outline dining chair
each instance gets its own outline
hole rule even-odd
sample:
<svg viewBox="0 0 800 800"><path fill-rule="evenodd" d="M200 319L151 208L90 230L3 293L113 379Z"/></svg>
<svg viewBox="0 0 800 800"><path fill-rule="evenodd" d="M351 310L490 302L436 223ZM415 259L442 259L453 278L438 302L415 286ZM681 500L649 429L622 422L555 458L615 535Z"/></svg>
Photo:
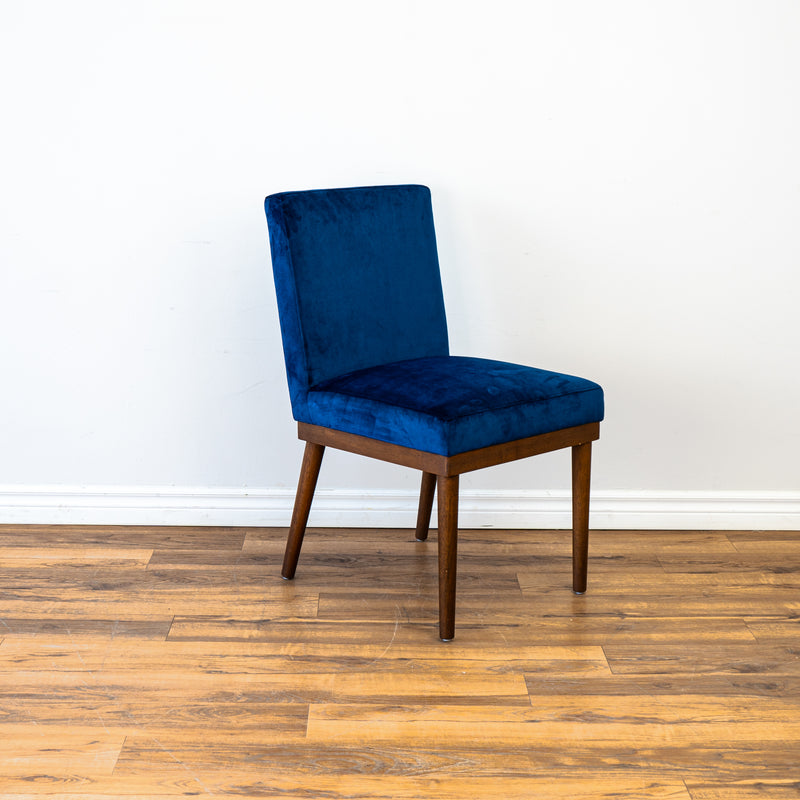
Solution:
<svg viewBox="0 0 800 800"><path fill-rule="evenodd" d="M443 642L454 638L455 616L459 476L467 472L567 447L572 449L572 521L573 591L581 595L586 591L591 452L604 412L603 390L596 383L579 377L501 361L450 355L448 335L429 188L418 185L383 186L283 192L266 197L265 206L291 406L305 449L282 569L282 578L294 578L325 447L330 447L418 469L422 475L416 526L416 540L427 539L434 495L438 504L439 634Z"/></svg>

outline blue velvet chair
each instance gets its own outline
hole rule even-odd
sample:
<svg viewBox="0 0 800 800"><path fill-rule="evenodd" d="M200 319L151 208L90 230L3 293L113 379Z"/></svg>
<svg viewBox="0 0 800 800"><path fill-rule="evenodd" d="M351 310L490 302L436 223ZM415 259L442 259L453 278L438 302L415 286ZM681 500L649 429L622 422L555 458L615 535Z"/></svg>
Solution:
<svg viewBox="0 0 800 800"><path fill-rule="evenodd" d="M586 588L591 442L598 438L604 408L602 388L589 380L516 364L450 354L430 194L424 185L401 185L276 193L265 202L291 406L305 450L282 571L285 580L294 577L324 450L328 446L422 470L422 480L416 530L417 540L427 539L434 493L438 493L439 635L446 642L454 637L457 536L458 480L461 473L566 447L572 447L573 515L573 591L583 593Z"/></svg>

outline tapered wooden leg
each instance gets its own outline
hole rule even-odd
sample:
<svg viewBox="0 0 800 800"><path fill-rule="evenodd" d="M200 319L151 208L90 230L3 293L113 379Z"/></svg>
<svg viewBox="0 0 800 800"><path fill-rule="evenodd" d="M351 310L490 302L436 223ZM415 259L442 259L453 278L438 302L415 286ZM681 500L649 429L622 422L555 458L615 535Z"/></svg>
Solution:
<svg viewBox="0 0 800 800"><path fill-rule="evenodd" d="M590 484L591 460L591 441L583 444L572 447L572 507L573 529L573 591L577 594L582 594L586 591L587 581Z"/></svg>
<svg viewBox="0 0 800 800"><path fill-rule="evenodd" d="M457 553L458 497L459 477L455 476L438 476L437 481L438 503L438 554L439 576L439 634L442 641L451 641L454 637Z"/></svg>
<svg viewBox="0 0 800 800"><path fill-rule="evenodd" d="M416 539L419 541L425 541L428 537L434 495L436 484L436 475L422 471L422 477L417 520L416 527Z"/></svg>
<svg viewBox="0 0 800 800"><path fill-rule="evenodd" d="M306 442L291 523L284 558L281 575L285 579L289 580L294 578L313 497L325 448L321 445L310 442Z"/></svg>

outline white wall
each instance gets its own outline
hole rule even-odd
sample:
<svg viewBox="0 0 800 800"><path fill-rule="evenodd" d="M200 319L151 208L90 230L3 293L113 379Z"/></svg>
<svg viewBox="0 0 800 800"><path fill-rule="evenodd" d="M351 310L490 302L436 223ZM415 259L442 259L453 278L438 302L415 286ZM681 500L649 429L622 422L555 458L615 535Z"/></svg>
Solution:
<svg viewBox="0 0 800 800"><path fill-rule="evenodd" d="M432 187L453 351L525 362L597 379L606 389L607 415L594 461L595 525L800 527L798 304L800 297L800 5L793 0L581 0L376 2L372 0L77 2L4 3L0 31L0 282L0 489L0 518L9 521L136 521L285 522L300 459L285 383L262 204L265 194L290 189L402 182L424 182ZM462 485L474 524L554 524L563 518L569 455L560 453L467 476ZM323 468L316 522L408 524L417 475L332 452Z"/></svg>

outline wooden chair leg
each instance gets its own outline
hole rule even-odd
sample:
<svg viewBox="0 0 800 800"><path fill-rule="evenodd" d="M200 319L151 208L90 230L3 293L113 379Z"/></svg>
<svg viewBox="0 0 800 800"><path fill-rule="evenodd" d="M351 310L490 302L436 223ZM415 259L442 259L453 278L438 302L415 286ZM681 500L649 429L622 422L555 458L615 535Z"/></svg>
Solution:
<svg viewBox="0 0 800 800"><path fill-rule="evenodd" d="M458 494L459 476L440 476L437 479L438 505L438 555L439 577L439 633L441 641L451 641L454 637L457 553L458 513Z"/></svg>
<svg viewBox="0 0 800 800"><path fill-rule="evenodd" d="M591 441L572 447L572 507L573 529L573 591L577 594L585 594L587 583L590 483L591 461Z"/></svg>
<svg viewBox="0 0 800 800"><path fill-rule="evenodd" d="M291 523L286 547L281 575L285 579L289 580L294 578L310 510L325 448L324 446L310 442L306 442Z"/></svg>
<svg viewBox="0 0 800 800"><path fill-rule="evenodd" d="M416 539L419 541L425 541L428 537L433 502L436 484L436 475L422 471L422 477L417 520L416 527Z"/></svg>

